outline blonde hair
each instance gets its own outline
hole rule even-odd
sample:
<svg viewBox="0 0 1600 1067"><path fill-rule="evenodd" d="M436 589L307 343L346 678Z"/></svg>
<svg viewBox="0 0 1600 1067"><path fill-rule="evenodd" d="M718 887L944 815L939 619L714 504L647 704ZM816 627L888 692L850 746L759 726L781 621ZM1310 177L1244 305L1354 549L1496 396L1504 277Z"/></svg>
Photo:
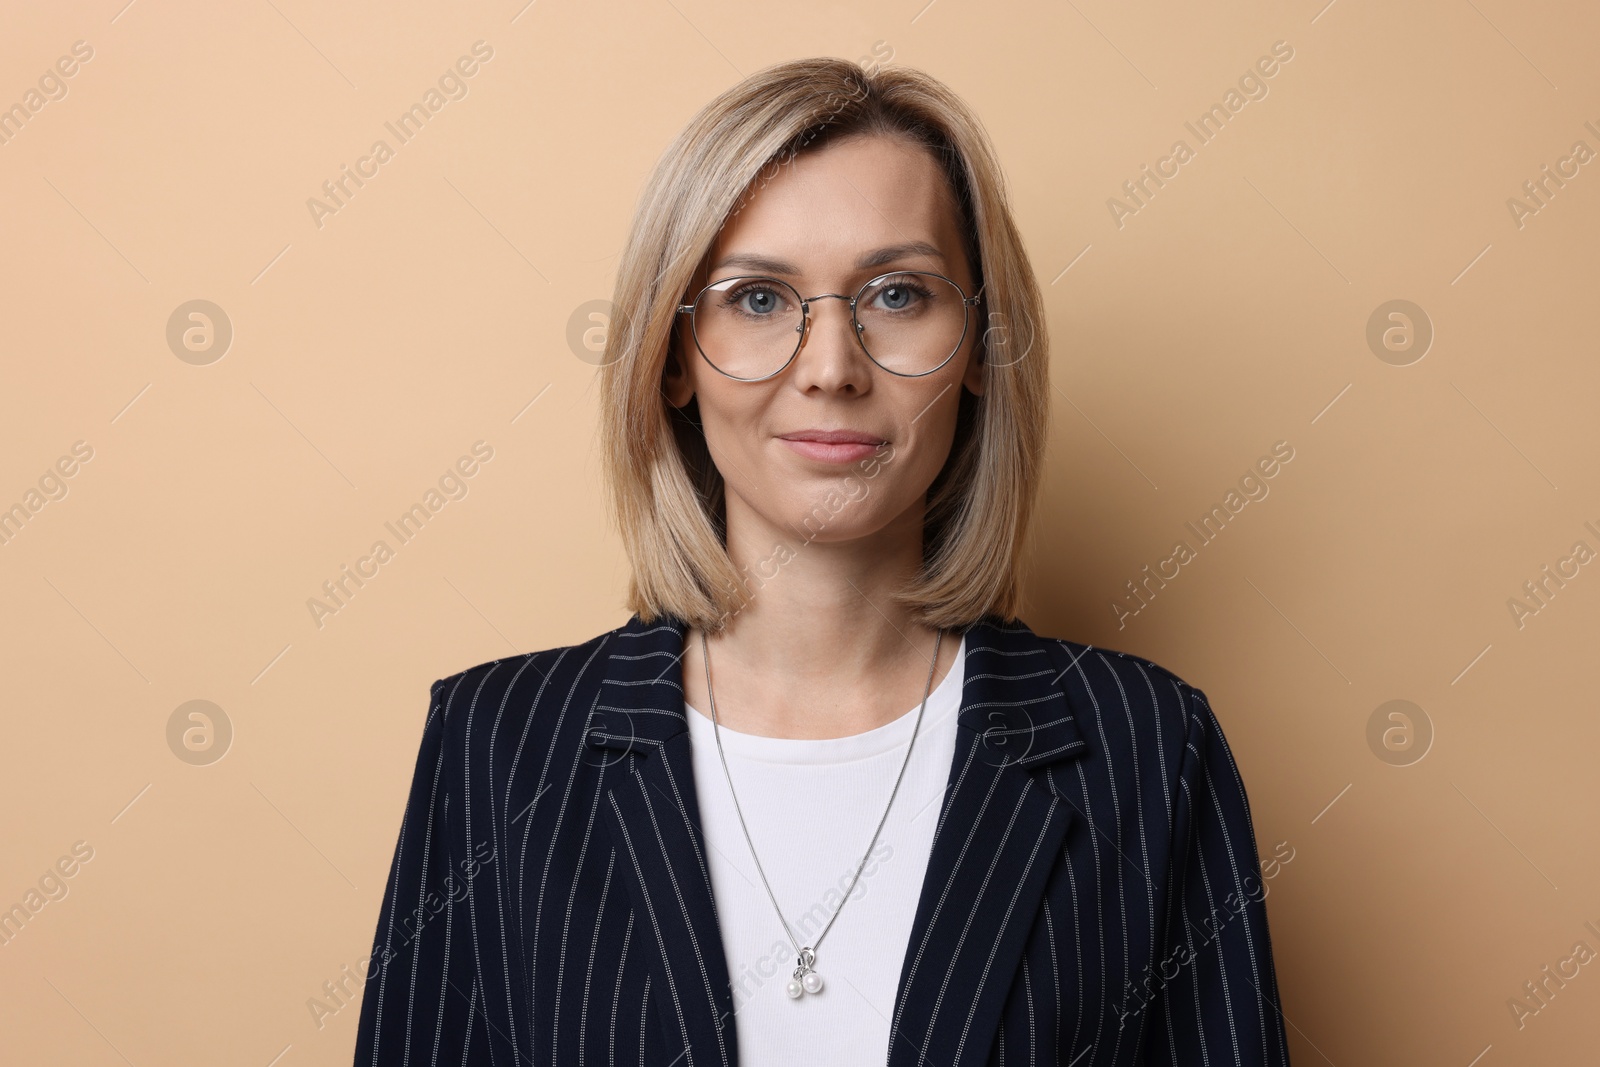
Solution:
<svg viewBox="0 0 1600 1067"><path fill-rule="evenodd" d="M998 161L978 118L947 87L924 73L898 66L868 72L845 59L810 58L769 66L727 90L696 114L659 160L642 191L620 260L614 294L615 314L602 358L601 445L611 507L632 566L626 607L648 623L667 613L714 633L749 600L752 576L738 572L725 548L723 483L690 410L672 407L662 393L663 371L675 340L677 313L726 219L795 155L846 135L881 134L903 137L930 150L948 177L981 305L971 329L980 330L985 389L981 397L961 388L956 433L948 460L928 490L922 567L893 597L925 626L962 630L987 614L1016 618L1023 586L1019 567L1035 499L1047 433L1048 347L1040 294L1010 210Z"/></svg>

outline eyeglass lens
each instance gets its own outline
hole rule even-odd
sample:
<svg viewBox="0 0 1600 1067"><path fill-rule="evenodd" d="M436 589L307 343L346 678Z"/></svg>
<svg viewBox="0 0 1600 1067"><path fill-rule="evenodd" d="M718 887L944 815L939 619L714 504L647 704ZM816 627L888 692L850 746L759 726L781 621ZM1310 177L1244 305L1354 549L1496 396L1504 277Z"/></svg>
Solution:
<svg viewBox="0 0 1600 1067"><path fill-rule="evenodd" d="M890 372L909 375L931 372L949 359L963 338L968 317L960 288L940 276L917 272L903 272L872 279L857 294L855 312L860 342L870 358ZM694 307L694 336L705 357L720 371L735 378L756 379L776 373L793 357L801 342L805 316L798 293L784 281L763 277L737 277L714 283L701 292ZM810 312L815 316L821 306L814 302Z"/></svg>

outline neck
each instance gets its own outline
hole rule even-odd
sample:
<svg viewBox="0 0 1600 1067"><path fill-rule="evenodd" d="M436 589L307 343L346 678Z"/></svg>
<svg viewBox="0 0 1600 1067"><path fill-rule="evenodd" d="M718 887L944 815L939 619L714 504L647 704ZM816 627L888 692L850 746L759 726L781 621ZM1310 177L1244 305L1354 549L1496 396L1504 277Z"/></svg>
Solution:
<svg viewBox="0 0 1600 1067"><path fill-rule="evenodd" d="M935 688L953 663L960 635L946 633L933 663L938 632L913 621L908 610L892 602L889 595L915 573L921 561L922 515L905 514L871 535L846 541L800 540L748 515L730 499L728 547L736 569L753 577L745 605L718 634L707 635L717 719L724 728L766 736L801 738L843 737L877 728L918 705L927 690L931 663ZM685 634L683 673L686 700L702 715L711 716L698 627ZM780 543L788 550L774 557Z"/></svg>

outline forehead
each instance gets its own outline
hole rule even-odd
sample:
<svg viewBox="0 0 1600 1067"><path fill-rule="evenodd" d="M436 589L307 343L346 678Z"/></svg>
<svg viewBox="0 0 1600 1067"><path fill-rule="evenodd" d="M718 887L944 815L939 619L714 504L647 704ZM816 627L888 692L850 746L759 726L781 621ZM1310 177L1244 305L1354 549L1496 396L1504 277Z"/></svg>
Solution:
<svg viewBox="0 0 1600 1067"><path fill-rule="evenodd" d="M781 166L768 167L733 215L728 219L713 246L710 262L714 265L727 255L755 253L785 260L807 273L817 270L833 270L854 262L863 251L920 241L934 245L945 254L944 266L954 271L961 259L961 236L948 180L929 150L896 136L851 136L799 154Z"/></svg>

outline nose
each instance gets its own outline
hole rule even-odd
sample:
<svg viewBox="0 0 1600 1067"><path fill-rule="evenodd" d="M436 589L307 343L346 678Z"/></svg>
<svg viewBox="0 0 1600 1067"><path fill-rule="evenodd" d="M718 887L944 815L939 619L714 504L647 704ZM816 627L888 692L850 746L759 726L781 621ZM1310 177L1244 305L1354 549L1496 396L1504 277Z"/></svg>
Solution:
<svg viewBox="0 0 1600 1067"><path fill-rule="evenodd" d="M804 325L797 371L802 389L814 384L835 391L850 385L863 392L871 376L871 363L860 343L851 310L849 296L838 294L821 294L807 299L808 311ZM839 300L838 306L829 302Z"/></svg>

